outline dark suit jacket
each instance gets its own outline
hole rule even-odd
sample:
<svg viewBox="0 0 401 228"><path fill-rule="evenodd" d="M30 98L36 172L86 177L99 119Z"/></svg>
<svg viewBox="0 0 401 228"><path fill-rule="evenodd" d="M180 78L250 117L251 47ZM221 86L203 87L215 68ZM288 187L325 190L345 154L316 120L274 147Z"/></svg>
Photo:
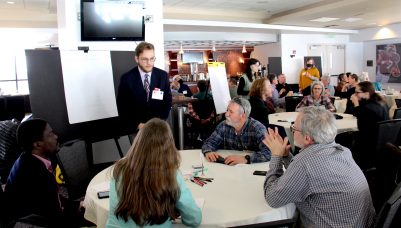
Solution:
<svg viewBox="0 0 401 228"><path fill-rule="evenodd" d="M145 123L150 119L156 117L163 119L167 119L172 105L172 98L169 80L167 73L164 71L155 67L152 69L151 79L149 100L147 103L146 93L139 72L138 67L135 67L123 75L120 80L119 89L118 87L117 103L119 115L122 122L122 126L129 132L126 133L134 133L139 123ZM164 92L163 100L152 99L152 91L157 88Z"/></svg>
<svg viewBox="0 0 401 228"><path fill-rule="evenodd" d="M58 195L58 186L56 182L55 177L52 173L47 170L45 166L40 160L29 153L23 152L14 164L7 181L5 189L5 193L9 215L11 219L20 218L32 214L40 215L53 224L62 220L62 213Z"/></svg>

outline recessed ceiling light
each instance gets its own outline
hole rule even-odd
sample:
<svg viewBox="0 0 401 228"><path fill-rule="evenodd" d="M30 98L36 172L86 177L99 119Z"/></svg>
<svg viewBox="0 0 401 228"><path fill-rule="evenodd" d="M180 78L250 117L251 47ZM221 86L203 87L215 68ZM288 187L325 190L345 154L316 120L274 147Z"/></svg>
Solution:
<svg viewBox="0 0 401 228"><path fill-rule="evenodd" d="M318 22L328 22L333 21L341 19L339 18L324 17L318 18L317 18L309 21Z"/></svg>
<svg viewBox="0 0 401 228"><path fill-rule="evenodd" d="M374 23L370 23L366 24L370 26L371 25L376 25L378 23L372 22Z"/></svg>
<svg viewBox="0 0 401 228"><path fill-rule="evenodd" d="M15 2L13 1L7 1L8 4L15 4Z"/></svg>
<svg viewBox="0 0 401 228"><path fill-rule="evenodd" d="M352 18L348 18L341 21L349 22L353 22L362 20L362 18L354 18L350 17Z"/></svg>

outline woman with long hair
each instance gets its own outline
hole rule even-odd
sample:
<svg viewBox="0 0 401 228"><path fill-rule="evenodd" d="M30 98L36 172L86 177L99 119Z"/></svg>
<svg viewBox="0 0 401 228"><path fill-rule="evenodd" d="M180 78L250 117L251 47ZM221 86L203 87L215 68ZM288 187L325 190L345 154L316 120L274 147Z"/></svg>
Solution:
<svg viewBox="0 0 401 228"><path fill-rule="evenodd" d="M237 94L246 98L248 98L248 95L253 82L257 77L259 75L257 75L260 69L260 61L256 59L252 58L247 62L245 72L240 79L237 91Z"/></svg>
<svg viewBox="0 0 401 228"><path fill-rule="evenodd" d="M316 81L312 83L311 88L311 94L307 96L305 96L297 106L296 108L297 112L300 108L310 106L323 106L328 110L335 113L336 109L335 107L332 103L329 97L323 95L324 90L324 86L322 82L320 81Z"/></svg>
<svg viewBox="0 0 401 228"><path fill-rule="evenodd" d="M180 156L175 146L171 130L166 122L156 118L153 118L147 122L137 135L125 158L118 161L115 165L113 172L113 177L110 184L110 207L108 219L106 227L137 227L160 226L171 226L173 220L180 216L183 223L188 226L194 227L199 225L202 217L201 211L195 203L191 193L186 186L183 178L178 169L180 164Z"/></svg>
<svg viewBox="0 0 401 228"><path fill-rule="evenodd" d="M376 92L372 83L368 81L365 81L358 84L355 89L355 93L351 96L351 100L354 105L353 113L356 117L359 134L356 139L355 148L353 151L355 160L362 169L370 168L373 164L373 153L376 147L377 129L377 122L387 120L389 120L388 107L382 96Z"/></svg>
<svg viewBox="0 0 401 228"><path fill-rule="evenodd" d="M273 103L271 99L272 95L272 87L270 81L265 78L261 78L254 81L251 88L249 93L250 97L251 110L250 117L251 117L265 125L269 124L268 115L275 112Z"/></svg>

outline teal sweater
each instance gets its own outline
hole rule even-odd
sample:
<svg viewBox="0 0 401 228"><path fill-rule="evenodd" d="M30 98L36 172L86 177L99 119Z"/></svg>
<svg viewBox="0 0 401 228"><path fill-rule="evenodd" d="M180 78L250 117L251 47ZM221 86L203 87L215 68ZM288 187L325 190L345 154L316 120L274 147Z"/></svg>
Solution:
<svg viewBox="0 0 401 228"><path fill-rule="evenodd" d="M177 182L180 189L180 197L177 203L176 202L176 207L180 214L182 222L186 225L191 227L195 227L200 225L202 217L201 211L196 204L194 200L190 191L185 184L183 177L179 171L177 173ZM140 227L131 219L126 222L121 218L117 218L114 213L116 208L119 201L116 190L115 186L115 182L114 177L110 183L110 190L109 197L110 195L109 214L106 226L108 228ZM168 218L163 224L150 226L149 225L143 227L172 227L172 221Z"/></svg>

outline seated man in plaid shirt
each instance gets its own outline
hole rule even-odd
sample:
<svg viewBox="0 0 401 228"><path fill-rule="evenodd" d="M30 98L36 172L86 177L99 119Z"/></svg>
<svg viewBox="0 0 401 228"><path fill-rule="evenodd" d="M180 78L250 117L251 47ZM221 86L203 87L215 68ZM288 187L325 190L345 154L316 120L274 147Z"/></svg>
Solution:
<svg viewBox="0 0 401 228"><path fill-rule="evenodd" d="M277 208L294 202L300 213L300 217L303 227L371 227L375 216L375 212L368 184L363 173L352 157L350 150L334 142L337 131L334 115L323 108L311 106L302 109L291 127L296 145L302 148L299 154L294 157L289 153L288 138L282 139L277 131L269 130L264 141L271 151L272 155L264 185L265 200L271 207Z"/></svg>
<svg viewBox="0 0 401 228"><path fill-rule="evenodd" d="M269 161L271 154L269 150L263 143L264 136L266 132L265 126L259 122L249 117L251 109L249 101L240 97L236 97L230 101L227 110L225 114L226 120L220 123L212 134L204 143L202 147L202 152L208 161L214 162L221 156L217 152L218 149L222 149L244 151L249 151L250 153L244 156L238 155L230 155L225 158L224 163L228 165L245 164Z"/></svg>

